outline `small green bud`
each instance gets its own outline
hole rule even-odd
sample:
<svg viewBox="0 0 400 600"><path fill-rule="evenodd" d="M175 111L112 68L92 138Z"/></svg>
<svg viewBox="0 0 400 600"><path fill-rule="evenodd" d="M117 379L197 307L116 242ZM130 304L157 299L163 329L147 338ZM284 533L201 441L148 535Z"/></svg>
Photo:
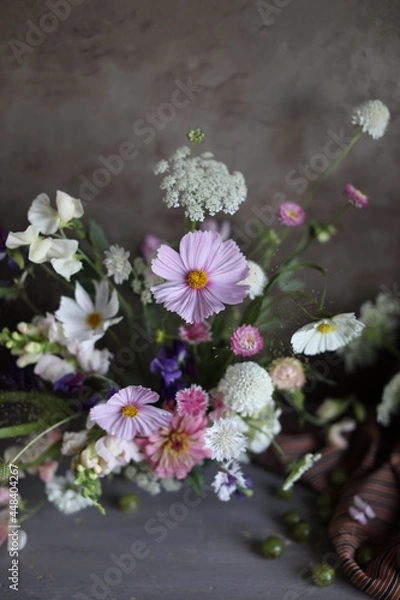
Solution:
<svg viewBox="0 0 400 600"><path fill-rule="evenodd" d="M200 127L196 127L198 128L191 129L187 134L187 136L191 144L195 145L200 143L204 140L205 136L205 134Z"/></svg>
<svg viewBox="0 0 400 600"><path fill-rule="evenodd" d="M337 229L334 225L330 224L315 223L312 227L312 232L317 241L321 243L325 243L331 240L332 237L337 233Z"/></svg>

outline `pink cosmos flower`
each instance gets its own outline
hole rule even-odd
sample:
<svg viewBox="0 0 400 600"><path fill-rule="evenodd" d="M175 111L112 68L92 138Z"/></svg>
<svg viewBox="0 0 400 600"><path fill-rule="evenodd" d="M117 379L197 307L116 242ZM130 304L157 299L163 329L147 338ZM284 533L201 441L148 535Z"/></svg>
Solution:
<svg viewBox="0 0 400 600"><path fill-rule="evenodd" d="M171 414L159 408L146 405L156 403L159 397L158 394L151 390L142 386L128 386L115 394L105 403L97 405L90 410L90 418L109 434L114 435L125 440L132 440L136 435L147 436L156 429L163 426L167 426L171 418Z"/></svg>
<svg viewBox="0 0 400 600"><path fill-rule="evenodd" d="M358 208L366 208L368 204L368 197L359 190L355 188L352 184L347 184L344 189L343 194L348 199L349 203Z"/></svg>
<svg viewBox="0 0 400 600"><path fill-rule="evenodd" d="M211 328L210 324L204 321L200 323L194 323L190 325L181 326L179 330L179 336L182 341L195 345L203 342L212 341Z"/></svg>
<svg viewBox="0 0 400 600"><path fill-rule="evenodd" d="M282 202L278 207L276 211L276 215L280 223L289 227L295 227L303 224L306 215L302 207L296 203L290 202Z"/></svg>
<svg viewBox="0 0 400 600"><path fill-rule="evenodd" d="M201 230L204 231L208 230L209 231L219 232L222 238L224 242L226 240L230 237L231 230L231 226L229 220L225 220L220 223L215 219L210 217L204 220L200 225Z"/></svg>
<svg viewBox="0 0 400 600"><path fill-rule="evenodd" d="M200 463L203 459L211 457L211 450L204 447L204 436L207 426L207 419L205 415L199 415L195 417L176 413L168 425L161 428L150 435L148 439L138 439L137 443L141 448L146 460L150 463L151 468L160 478L171 478L184 479L196 464Z"/></svg>
<svg viewBox="0 0 400 600"><path fill-rule="evenodd" d="M263 339L259 332L258 328L251 325L242 325L233 332L230 339L230 345L232 352L236 355L247 356L251 356L256 354L262 350L264 343Z"/></svg>
<svg viewBox="0 0 400 600"><path fill-rule="evenodd" d="M219 233L207 231L195 231L187 234L180 240L179 253L164 244L159 248L156 259L152 260L152 269L155 274L168 281L151 288L157 303L163 303L166 309L176 313L188 323L201 322L214 313L218 313L224 309L226 304L233 305L242 302L248 290L248 285L239 285L248 275L248 268L246 260L235 242L230 240L224 242Z"/></svg>
<svg viewBox="0 0 400 600"><path fill-rule="evenodd" d="M269 367L268 371L271 377L273 385L278 389L292 391L301 389L305 383L306 380L302 363L298 359L290 357L281 357L273 361Z"/></svg>
<svg viewBox="0 0 400 600"><path fill-rule="evenodd" d="M208 403L208 395L200 386L192 384L190 387L177 392L176 397L178 413L189 415L195 417L201 414L205 414Z"/></svg>

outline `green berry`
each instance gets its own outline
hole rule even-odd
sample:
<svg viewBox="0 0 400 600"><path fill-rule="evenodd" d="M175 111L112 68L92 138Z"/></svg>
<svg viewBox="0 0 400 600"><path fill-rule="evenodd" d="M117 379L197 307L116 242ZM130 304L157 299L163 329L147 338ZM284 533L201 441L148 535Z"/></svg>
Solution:
<svg viewBox="0 0 400 600"><path fill-rule="evenodd" d="M312 570L312 580L314 584L320 587L328 586L332 584L335 578L335 570L330 565L321 563L316 565Z"/></svg>
<svg viewBox="0 0 400 600"><path fill-rule="evenodd" d="M310 536L311 530L310 526L306 521L301 521L294 525L290 529L290 533L294 540L300 542L304 542L308 540Z"/></svg>
<svg viewBox="0 0 400 600"><path fill-rule="evenodd" d="M269 559L273 559L278 558L282 555L283 551L283 542L279 537L275 536L270 536L265 539L262 544L262 553L265 558Z"/></svg>
<svg viewBox="0 0 400 600"><path fill-rule="evenodd" d="M276 488L275 494L278 498L283 499L288 499L293 497L294 493L294 489L293 487L287 490L283 489L282 485Z"/></svg>
<svg viewBox="0 0 400 600"><path fill-rule="evenodd" d="M319 494L316 498L316 503L318 507L327 507L327 506L331 507L333 503L331 496L327 494Z"/></svg>
<svg viewBox="0 0 400 600"><path fill-rule="evenodd" d="M357 549L355 556L356 561L360 566L361 567L365 567L373 557L372 549L368 546L363 546Z"/></svg>
<svg viewBox="0 0 400 600"><path fill-rule="evenodd" d="M288 510L283 516L283 520L286 525L290 527L291 527L297 524L302 521L301 515L300 515L298 511L294 510Z"/></svg>
<svg viewBox="0 0 400 600"><path fill-rule="evenodd" d="M330 480L332 484L338 487L342 486L348 482L348 476L346 472L340 469L335 469L337 470L333 470L330 474Z"/></svg>
<svg viewBox="0 0 400 600"><path fill-rule="evenodd" d="M139 507L140 503L140 501L137 495L133 494L126 494L128 495L121 496L119 499L118 504L120 509L125 512L130 512L132 513L137 511Z"/></svg>

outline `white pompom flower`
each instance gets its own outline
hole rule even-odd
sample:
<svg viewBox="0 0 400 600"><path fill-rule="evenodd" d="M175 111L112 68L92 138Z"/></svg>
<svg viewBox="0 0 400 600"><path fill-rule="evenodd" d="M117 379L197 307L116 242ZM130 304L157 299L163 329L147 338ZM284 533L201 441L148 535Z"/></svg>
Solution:
<svg viewBox="0 0 400 600"><path fill-rule="evenodd" d="M294 333L291 339L292 348L295 353L302 353L308 355L314 355L328 351L334 351L344 346L356 338L360 336L365 325L361 321L357 320L354 313L343 313L330 318L325 318L321 320L307 324Z"/></svg>
<svg viewBox="0 0 400 600"><path fill-rule="evenodd" d="M105 251L105 258L103 263L107 270L107 277L114 277L114 281L118 286L128 279L132 271L132 266L129 260L130 254L131 253L118 245L111 245L108 251Z"/></svg>
<svg viewBox="0 0 400 600"><path fill-rule="evenodd" d="M362 131L368 133L373 139L378 140L383 136L387 128L390 118L390 113L386 105L379 100L370 100L361 104L354 109L352 116L352 123L361 127Z"/></svg>
<svg viewBox="0 0 400 600"><path fill-rule="evenodd" d="M222 392L224 399L226 405L242 416L256 416L272 402L272 395L274 390L271 378L267 371L255 362L248 361L229 366L224 376L218 386L218 391Z"/></svg>

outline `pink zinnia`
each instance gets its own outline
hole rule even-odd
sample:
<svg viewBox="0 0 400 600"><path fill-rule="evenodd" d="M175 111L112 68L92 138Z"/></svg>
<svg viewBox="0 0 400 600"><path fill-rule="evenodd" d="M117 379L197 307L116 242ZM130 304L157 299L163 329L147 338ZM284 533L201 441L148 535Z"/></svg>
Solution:
<svg viewBox="0 0 400 600"><path fill-rule="evenodd" d="M126 440L132 440L136 435L143 436L147 436L160 427L168 425L172 417L171 413L159 408L147 405L157 402L159 397L157 393L147 388L140 386L128 386L113 395L106 403L97 405L90 410L90 418L109 434L113 435Z"/></svg>
<svg viewBox="0 0 400 600"><path fill-rule="evenodd" d="M184 479L196 464L200 463L203 459L211 457L211 450L204 447L204 437L207 426L207 419L205 415L200 415L193 417L176 413L168 425L151 434L148 439L141 439L137 441L145 457L149 462L152 470L156 472L159 477L164 478L176 477L178 479Z"/></svg>
<svg viewBox="0 0 400 600"><path fill-rule="evenodd" d="M199 323L194 323L190 325L181 326L179 330L179 336L181 340L194 345L203 342L211 341L211 328L210 324L205 321Z"/></svg>
<svg viewBox="0 0 400 600"><path fill-rule="evenodd" d="M205 414L208 403L208 395L200 386L192 384L190 387L177 392L176 397L177 405L177 409L180 414L186 414L195 417L201 414Z"/></svg>
<svg viewBox="0 0 400 600"><path fill-rule="evenodd" d="M289 227L295 227L303 224L306 215L302 207L296 203L290 202L282 202L278 207L276 211L276 215L280 223Z"/></svg>
<svg viewBox="0 0 400 600"><path fill-rule="evenodd" d="M263 339L259 332L258 328L251 325L242 325L233 332L230 339L230 345L232 352L236 355L247 356L251 356L256 354L262 350L264 343Z"/></svg>
<svg viewBox="0 0 400 600"><path fill-rule="evenodd" d="M201 322L214 313L218 313L225 308L224 304L233 305L242 302L248 290L248 285L239 285L248 275L248 269L246 259L240 251L236 243L230 240L224 242L219 233L207 231L195 231L187 234L180 240L179 253L166 245L162 245L158 250L157 257L152 262L152 269L155 274L168 281L151 288L157 303L163 303L166 309L176 313L188 323Z"/></svg>
<svg viewBox="0 0 400 600"><path fill-rule="evenodd" d="M355 188L352 184L347 184L344 189L343 194L348 199L349 203L358 208L363 208L367 207L368 203L368 197L359 190Z"/></svg>

